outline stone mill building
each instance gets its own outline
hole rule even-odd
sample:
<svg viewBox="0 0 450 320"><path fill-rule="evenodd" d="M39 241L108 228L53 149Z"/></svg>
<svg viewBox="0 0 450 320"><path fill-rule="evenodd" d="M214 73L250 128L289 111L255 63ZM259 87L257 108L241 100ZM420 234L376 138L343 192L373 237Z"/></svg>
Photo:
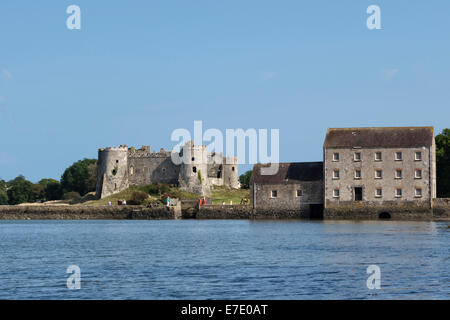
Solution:
<svg viewBox="0 0 450 320"><path fill-rule="evenodd" d="M431 213L433 200L436 196L436 161L434 131L432 127L387 127L383 128L358 128L328 129L323 147L324 163L324 197L325 213L331 216L337 216L345 214L344 210L358 211L364 214L379 215L389 217L392 211L402 212L406 215Z"/></svg>
<svg viewBox="0 0 450 320"><path fill-rule="evenodd" d="M261 163L254 166L251 182L251 199L255 210L289 210L297 213L296 217L353 218L390 218L395 212L396 218L425 218L432 215L433 207L433 200L436 196L436 161L434 131L432 127L374 127L370 128L328 128L323 146L323 162L280 163L278 174L271 176L261 175Z"/></svg>
<svg viewBox="0 0 450 320"><path fill-rule="evenodd" d="M206 146L198 146L188 141L181 149L177 156L184 161L176 164L172 159L172 152L162 149L158 152L152 151L150 146L144 146L140 149L130 148L124 145L99 149L98 156L98 171L96 191L96 197L101 198L123 191L131 185L146 185L156 183L164 183L178 186L184 190L202 195L208 195L212 186L226 186L232 188L239 188L238 163L237 158L224 156L220 153L207 152Z"/></svg>

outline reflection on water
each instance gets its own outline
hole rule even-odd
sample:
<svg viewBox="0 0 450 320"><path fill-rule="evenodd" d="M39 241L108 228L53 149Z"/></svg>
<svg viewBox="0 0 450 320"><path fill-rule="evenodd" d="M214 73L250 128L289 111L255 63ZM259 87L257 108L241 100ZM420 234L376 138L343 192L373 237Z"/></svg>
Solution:
<svg viewBox="0 0 450 320"><path fill-rule="evenodd" d="M363 222L335 221L244 221L225 220L211 221L186 220L178 221L0 221L0 299L211 299L450 299L449 252L450 230L445 222L403 222L385 221ZM66 284L67 277L66 270L69 265L78 265L81 269L81 290L68 290ZM381 269L381 290L369 290L366 285L368 265L377 264Z"/></svg>

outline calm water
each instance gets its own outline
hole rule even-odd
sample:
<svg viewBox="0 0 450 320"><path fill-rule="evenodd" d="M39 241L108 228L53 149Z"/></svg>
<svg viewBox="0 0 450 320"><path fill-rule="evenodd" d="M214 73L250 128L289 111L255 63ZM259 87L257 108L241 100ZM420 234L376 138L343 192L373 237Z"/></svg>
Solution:
<svg viewBox="0 0 450 320"><path fill-rule="evenodd" d="M239 299L450 299L450 266L449 255L450 229L446 229L448 223L420 222L335 222L217 221L0 221L0 299ZM381 290L368 290L366 269L371 263L381 267ZM69 265L78 265L81 270L81 290L68 290L66 284L67 277L66 270Z"/></svg>

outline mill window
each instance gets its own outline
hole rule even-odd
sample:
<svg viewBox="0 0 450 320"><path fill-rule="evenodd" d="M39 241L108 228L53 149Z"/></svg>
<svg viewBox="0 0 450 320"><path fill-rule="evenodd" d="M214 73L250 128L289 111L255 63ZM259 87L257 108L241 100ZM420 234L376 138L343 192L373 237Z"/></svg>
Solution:
<svg viewBox="0 0 450 320"><path fill-rule="evenodd" d="M376 152L375 155L375 161L382 161L382 152Z"/></svg>
<svg viewBox="0 0 450 320"><path fill-rule="evenodd" d="M339 176L339 171L338 169L334 169L333 172L333 179L339 179L340 175Z"/></svg>
<svg viewBox="0 0 450 320"><path fill-rule="evenodd" d="M333 153L333 161L339 161L339 153Z"/></svg>
<svg viewBox="0 0 450 320"><path fill-rule="evenodd" d="M382 179L382 170L380 169L376 169L375 172L375 178L378 179Z"/></svg>
<svg viewBox="0 0 450 320"><path fill-rule="evenodd" d="M376 190L375 197L377 198L381 198L382 196L382 188L377 188Z"/></svg>
<svg viewBox="0 0 450 320"><path fill-rule="evenodd" d="M422 170L420 169L416 169L415 172L415 178L418 179L422 179Z"/></svg>
<svg viewBox="0 0 450 320"><path fill-rule="evenodd" d="M361 161L361 153L359 152L355 152L354 155L354 161Z"/></svg>
<svg viewBox="0 0 450 320"><path fill-rule="evenodd" d="M400 169L396 169L395 174L395 178L398 179L402 179L402 170Z"/></svg>
<svg viewBox="0 0 450 320"><path fill-rule="evenodd" d="M415 197L422 197L422 188L416 188L415 191Z"/></svg>
<svg viewBox="0 0 450 320"><path fill-rule="evenodd" d="M272 190L271 193L271 198L277 198L277 190Z"/></svg>
<svg viewBox="0 0 450 320"><path fill-rule="evenodd" d="M296 192L296 196L299 197L303 196L303 193L301 189L298 189Z"/></svg>
<svg viewBox="0 0 450 320"><path fill-rule="evenodd" d="M422 152L418 151L416 152L415 153L415 161L421 161L422 159Z"/></svg>
<svg viewBox="0 0 450 320"><path fill-rule="evenodd" d="M395 197L398 198L402 197L402 189L400 188L396 188L395 193Z"/></svg>
<svg viewBox="0 0 450 320"><path fill-rule="evenodd" d="M361 177L361 170L362 169L359 168L355 169L355 179L361 179L362 175Z"/></svg>
<svg viewBox="0 0 450 320"><path fill-rule="evenodd" d="M402 159L402 152L395 152L395 160L397 161L401 161Z"/></svg>
<svg viewBox="0 0 450 320"><path fill-rule="evenodd" d="M338 189L334 189L333 192L333 197L335 198L339 198L340 196L340 190Z"/></svg>

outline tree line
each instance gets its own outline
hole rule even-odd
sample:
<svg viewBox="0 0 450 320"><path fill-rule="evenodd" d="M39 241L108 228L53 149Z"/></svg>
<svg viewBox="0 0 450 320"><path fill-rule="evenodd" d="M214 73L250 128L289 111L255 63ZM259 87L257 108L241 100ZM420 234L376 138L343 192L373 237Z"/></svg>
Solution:
<svg viewBox="0 0 450 320"><path fill-rule="evenodd" d="M0 180L0 205L14 205L22 203L27 203L48 201L55 200L70 200L78 198L90 192L95 191L97 175L97 159L84 159L74 163L65 170L59 181L54 179L48 178L42 179L37 183L29 182L22 174L9 181Z"/></svg>

